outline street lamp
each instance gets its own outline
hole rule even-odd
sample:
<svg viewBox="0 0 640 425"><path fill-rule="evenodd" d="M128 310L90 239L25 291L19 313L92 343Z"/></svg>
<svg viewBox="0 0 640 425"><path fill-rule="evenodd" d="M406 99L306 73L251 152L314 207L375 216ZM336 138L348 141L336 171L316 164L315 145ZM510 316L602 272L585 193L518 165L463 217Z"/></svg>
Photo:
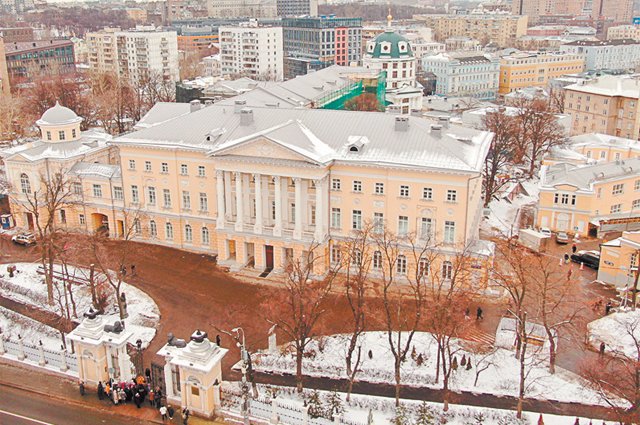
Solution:
<svg viewBox="0 0 640 425"><path fill-rule="evenodd" d="M241 386L242 394L242 403L241 407L243 418L243 425L250 425L249 414L249 387L247 381L248 354L246 350L246 343L244 330L240 327L232 328L232 332L235 332L237 341L236 344L241 350L241 359L242 363L241 367L242 375L242 382ZM242 338L240 343L240 333L242 333Z"/></svg>

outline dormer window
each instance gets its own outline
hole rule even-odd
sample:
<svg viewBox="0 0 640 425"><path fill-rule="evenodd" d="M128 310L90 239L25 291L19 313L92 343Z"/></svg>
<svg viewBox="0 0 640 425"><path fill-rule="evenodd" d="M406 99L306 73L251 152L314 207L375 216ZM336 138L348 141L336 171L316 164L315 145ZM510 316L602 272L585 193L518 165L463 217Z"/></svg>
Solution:
<svg viewBox="0 0 640 425"><path fill-rule="evenodd" d="M356 153L357 153L361 150L360 149L359 147L355 145L351 145L349 148L349 152Z"/></svg>
<svg viewBox="0 0 640 425"><path fill-rule="evenodd" d="M406 53L408 50L408 46L406 42L399 42L398 44L398 48L401 53Z"/></svg>
<svg viewBox="0 0 640 425"><path fill-rule="evenodd" d="M391 43L387 42L381 42L381 53L386 54L390 54L391 50Z"/></svg>

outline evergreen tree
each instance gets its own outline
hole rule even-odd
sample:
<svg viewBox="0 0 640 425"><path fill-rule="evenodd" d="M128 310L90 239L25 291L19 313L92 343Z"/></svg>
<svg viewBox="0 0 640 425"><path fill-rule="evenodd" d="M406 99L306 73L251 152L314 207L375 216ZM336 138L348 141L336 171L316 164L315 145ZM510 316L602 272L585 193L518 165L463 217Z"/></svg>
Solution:
<svg viewBox="0 0 640 425"><path fill-rule="evenodd" d="M458 363L457 358L455 355L450 366L452 370L456 371L458 368Z"/></svg>
<svg viewBox="0 0 640 425"><path fill-rule="evenodd" d="M472 364L471 359L470 357L467 361L466 371L467 370L471 370L472 368Z"/></svg>
<svg viewBox="0 0 640 425"><path fill-rule="evenodd" d="M308 413L309 417L314 419L324 416L324 411L320 397L319 393L315 389L309 397L307 403L308 409Z"/></svg>
<svg viewBox="0 0 640 425"><path fill-rule="evenodd" d="M344 413L344 407L341 399L339 394L335 390L327 395L326 404L326 410L328 419L332 419L336 416Z"/></svg>
<svg viewBox="0 0 640 425"><path fill-rule="evenodd" d="M434 425L437 423L435 414L430 406L424 401L418 407L416 420L414 425Z"/></svg>
<svg viewBox="0 0 640 425"><path fill-rule="evenodd" d="M395 416L392 421L392 425L410 425L410 423L406 410L405 406L401 404L401 405L396 408L396 412Z"/></svg>
<svg viewBox="0 0 640 425"><path fill-rule="evenodd" d="M467 362L466 356L464 353L460 364L462 366L466 366Z"/></svg>

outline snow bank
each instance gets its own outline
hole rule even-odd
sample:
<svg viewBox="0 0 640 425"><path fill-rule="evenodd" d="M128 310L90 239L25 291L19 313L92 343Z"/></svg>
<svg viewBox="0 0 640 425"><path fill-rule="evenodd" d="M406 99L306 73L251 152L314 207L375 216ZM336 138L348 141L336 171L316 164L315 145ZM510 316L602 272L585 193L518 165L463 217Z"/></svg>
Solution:
<svg viewBox="0 0 640 425"><path fill-rule="evenodd" d="M636 342L640 342L640 310L633 311L629 309L613 313L591 322L588 325L588 340L590 345L599 350L601 342L605 342L606 351L612 351L635 360L640 354L636 346Z"/></svg>
<svg viewBox="0 0 640 425"><path fill-rule="evenodd" d="M512 202L504 199L492 200L488 206L490 213L481 223L481 228L489 234L497 236L509 236L513 230L516 235L519 228L518 217L518 211L524 206L538 203L539 195L538 179L521 182L529 196L522 194L518 195Z"/></svg>
<svg viewBox="0 0 640 425"><path fill-rule="evenodd" d="M480 374L477 386L474 385L476 365L474 361L482 359L464 350L464 341L456 340L453 344L454 348L459 350L457 355L458 369L453 373L449 387L454 390L510 396L517 396L519 385L519 364L512 351L504 349L497 349L482 363L489 367ZM581 377L557 366L555 374L550 374L547 369L548 364L544 359L546 352L542 351L529 359L531 370L527 379L527 398L599 405L605 404L597 393L587 388L586 383ZM346 378L344 361L349 335L335 335L312 341L308 349L309 355L303 359L303 370L306 375L319 377ZM362 381L381 383L394 383L393 358L388 346L387 334L383 332L365 332L360 339L363 361L356 379ZM437 344L430 333L416 333L412 342L416 354L409 357L402 366L402 380L405 385L420 387L441 388L443 383L435 383L435 373ZM292 350L286 345L277 353L260 352L255 355L254 366L257 371L287 374L295 374L295 359ZM466 359L472 358L472 370L467 370L461 364L463 354ZM422 360L421 365L417 359L421 354Z"/></svg>
<svg viewBox="0 0 640 425"><path fill-rule="evenodd" d="M47 302L47 291L43 276L37 273L39 263L14 263L18 271L13 278L9 278L4 263L0 272L0 294L4 297L60 315L60 306L55 303L51 306ZM133 332L132 342L141 339L145 348L146 348L155 335L160 316L158 307L155 303L147 294L131 285L123 282L120 290L126 294L128 316L125 320L125 326ZM88 310L91 305L91 292L89 286L76 285L73 293L76 304L77 320L82 319L82 314ZM119 319L118 307L115 298L115 291L106 284L109 304L105 311L104 319L106 323L112 323ZM88 270L69 266L69 275L83 277L90 275ZM60 266L56 265L56 270L60 270Z"/></svg>

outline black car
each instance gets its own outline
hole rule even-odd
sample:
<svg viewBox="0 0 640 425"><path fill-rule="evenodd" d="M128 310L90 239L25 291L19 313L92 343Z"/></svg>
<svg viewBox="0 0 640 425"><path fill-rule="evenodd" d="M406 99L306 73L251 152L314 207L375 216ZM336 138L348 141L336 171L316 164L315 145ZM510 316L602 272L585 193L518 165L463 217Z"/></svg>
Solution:
<svg viewBox="0 0 640 425"><path fill-rule="evenodd" d="M591 251L579 251L571 255L571 260L574 262L579 264L582 263L586 266L598 271L600 258L599 253Z"/></svg>

